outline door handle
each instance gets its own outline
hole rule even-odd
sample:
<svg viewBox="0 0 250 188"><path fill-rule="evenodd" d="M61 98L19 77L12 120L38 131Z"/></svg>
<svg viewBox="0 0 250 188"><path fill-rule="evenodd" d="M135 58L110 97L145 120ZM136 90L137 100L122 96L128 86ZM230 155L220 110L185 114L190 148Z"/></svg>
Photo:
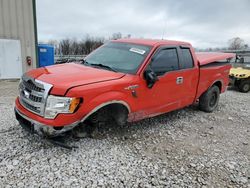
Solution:
<svg viewBox="0 0 250 188"><path fill-rule="evenodd" d="M176 80L176 84L182 84L184 79L182 78L184 77L177 77Z"/></svg>

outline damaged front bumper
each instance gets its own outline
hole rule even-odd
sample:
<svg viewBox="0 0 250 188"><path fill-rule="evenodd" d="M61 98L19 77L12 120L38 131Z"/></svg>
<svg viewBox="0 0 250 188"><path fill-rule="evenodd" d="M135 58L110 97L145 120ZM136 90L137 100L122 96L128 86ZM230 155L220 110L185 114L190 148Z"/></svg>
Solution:
<svg viewBox="0 0 250 188"><path fill-rule="evenodd" d="M64 126L60 127L55 127L43 124L36 121L28 117L22 113L16 108L14 109L16 117L16 118L22 127L29 132L38 134L42 136L51 137L55 137L60 135L66 132L71 130L78 125L80 121L75 122L69 125Z"/></svg>

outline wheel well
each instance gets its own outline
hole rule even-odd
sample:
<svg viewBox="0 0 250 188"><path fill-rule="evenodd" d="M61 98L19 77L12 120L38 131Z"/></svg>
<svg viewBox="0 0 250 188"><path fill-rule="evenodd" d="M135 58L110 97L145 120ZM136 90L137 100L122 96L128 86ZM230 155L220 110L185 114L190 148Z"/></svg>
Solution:
<svg viewBox="0 0 250 188"><path fill-rule="evenodd" d="M222 88L222 84L221 81L216 81L213 85L214 87L214 85L218 86L218 87L221 93Z"/></svg>
<svg viewBox="0 0 250 188"><path fill-rule="evenodd" d="M100 122L104 122L110 120L115 120L115 122L119 125L123 125L126 123L129 111L128 107L123 104L119 103L112 103L101 107L91 114L86 120L89 120L93 122L93 123Z"/></svg>

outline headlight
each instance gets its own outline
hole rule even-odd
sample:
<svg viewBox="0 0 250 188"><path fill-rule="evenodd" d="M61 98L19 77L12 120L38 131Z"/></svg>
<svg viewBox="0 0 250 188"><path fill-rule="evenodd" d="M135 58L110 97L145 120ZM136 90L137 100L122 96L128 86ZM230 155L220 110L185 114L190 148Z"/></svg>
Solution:
<svg viewBox="0 0 250 188"><path fill-rule="evenodd" d="M74 112L79 104L80 102L80 98L61 97L50 95L49 95L47 99L45 110L45 118L52 119L54 119L55 118L57 114L62 113L74 113Z"/></svg>

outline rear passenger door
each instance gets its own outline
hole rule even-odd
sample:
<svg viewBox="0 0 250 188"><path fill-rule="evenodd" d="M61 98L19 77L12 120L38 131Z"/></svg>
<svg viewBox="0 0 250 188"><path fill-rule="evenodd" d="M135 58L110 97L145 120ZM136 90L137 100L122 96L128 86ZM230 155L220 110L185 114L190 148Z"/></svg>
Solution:
<svg viewBox="0 0 250 188"><path fill-rule="evenodd" d="M182 46L178 48L179 54L179 75L182 79L182 82L180 86L179 91L182 95L181 96L181 106L185 106L189 105L193 102L196 95L198 82L199 80L199 71L198 67L195 67L194 59L193 58L191 49L188 47L182 47Z"/></svg>

